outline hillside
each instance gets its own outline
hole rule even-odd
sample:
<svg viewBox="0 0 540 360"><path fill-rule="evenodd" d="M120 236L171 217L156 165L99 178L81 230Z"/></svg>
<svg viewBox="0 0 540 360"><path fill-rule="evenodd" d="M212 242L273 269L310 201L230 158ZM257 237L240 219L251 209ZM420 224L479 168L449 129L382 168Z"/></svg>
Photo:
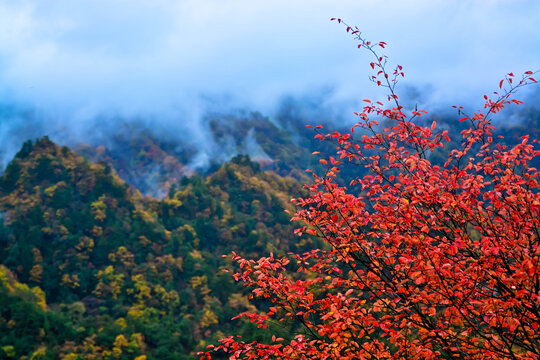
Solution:
<svg viewBox="0 0 540 360"><path fill-rule="evenodd" d="M0 256L7 275L43 297L36 309L38 333L28 335L23 347L10 336L0 336L0 348L13 359L42 353L47 358L109 358L131 359L144 355L149 359L185 359L207 341L216 339L240 324L229 322L236 312L254 307L247 302L246 291L238 287L229 275L220 270L228 265L221 255L234 251L253 256L270 251L277 252L308 245L308 241L291 237L293 227L283 209L291 209L289 199L303 190L297 181L264 171L247 157L237 156L210 175L185 178L173 187L163 200L144 198L124 183L107 164L90 162L65 147L59 147L45 137L33 143L28 141L9 165L0 181L0 211L4 220L0 227ZM28 325L15 320L16 315L8 312L2 315L0 328L23 333ZM63 320L61 333L40 322L44 315ZM32 298L11 298L4 301L25 306ZM253 329L245 323L245 333L253 335Z"/></svg>
<svg viewBox="0 0 540 360"><path fill-rule="evenodd" d="M316 160L310 156L314 143L299 119L290 119L288 124L275 123L258 113L251 113L244 116L238 115L209 115L203 121L207 134L203 143L194 143L192 138L184 138L185 134L172 135L161 129L159 124L154 127L141 122L116 120L118 127L110 133L106 128L106 137L87 143L77 143L72 145L77 152L94 162L105 162L116 170L119 177L139 190L143 194L162 199L168 192L171 186L178 183L182 177L197 174L209 174L216 170L220 165L238 155L247 154L265 170L270 170L282 176L289 176L307 181L304 171L307 167L314 166ZM294 124L294 129L287 128Z"/></svg>

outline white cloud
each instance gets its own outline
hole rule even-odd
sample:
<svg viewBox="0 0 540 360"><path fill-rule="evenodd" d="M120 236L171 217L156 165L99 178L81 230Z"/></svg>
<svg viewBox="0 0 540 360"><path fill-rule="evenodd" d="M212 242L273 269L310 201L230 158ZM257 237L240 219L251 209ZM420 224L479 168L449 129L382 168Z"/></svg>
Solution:
<svg viewBox="0 0 540 360"><path fill-rule="evenodd" d="M341 17L356 25L371 39L387 41L390 60L406 66L408 84L421 87L432 84L434 100L454 97L460 102L491 89L506 72L540 68L540 2L534 0L498 1L398 1L248 0L147 0L16 1L0 0L0 94L41 107L72 111L91 108L102 111L155 112L180 106L185 109L201 94L221 95L228 94L238 102L269 109L282 94L307 92L328 85L335 86L339 98L365 97L363 93L369 92L367 54L358 52L352 39L337 24L329 22L329 17Z"/></svg>

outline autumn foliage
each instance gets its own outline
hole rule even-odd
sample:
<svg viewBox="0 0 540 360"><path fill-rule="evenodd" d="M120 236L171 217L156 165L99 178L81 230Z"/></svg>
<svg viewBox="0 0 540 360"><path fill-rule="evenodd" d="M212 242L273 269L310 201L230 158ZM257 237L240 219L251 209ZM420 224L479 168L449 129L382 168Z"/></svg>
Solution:
<svg viewBox="0 0 540 360"><path fill-rule="evenodd" d="M374 56L372 82L389 90L386 103L368 100L350 133L324 133L321 126L315 127L316 137L336 144L337 154L320 159L328 167L324 175L314 174L309 196L292 200L299 208L293 219L303 224L297 231L298 235L309 234L323 239L326 245L305 253L263 257L258 260L247 260L233 253L233 260L239 264L239 272L233 276L252 289L253 297L269 302L267 312L240 314L263 327L289 319L302 324L289 339L273 337L272 343L246 342L232 335L199 356L209 359L217 353L226 352L230 359L422 359L458 358L463 359L540 359L540 231L540 180L538 170L529 165L540 154L536 141L524 136L521 144L509 148L492 135L495 129L489 118L511 103L521 104L512 97L517 89L535 81L529 71L519 78L510 73L499 83L499 90L491 97L485 96L484 110L466 116L462 107L456 107L459 121L469 123L461 139L450 139L447 131L438 129L436 123L425 126L425 111L403 109L395 91L397 80L403 76L402 66L387 71L386 57L378 55L376 49L387 44L367 42L356 29L346 26L362 47ZM338 185L337 179L342 166L359 166L365 174L344 186ZM432 163L429 156L435 151L447 152L445 165Z"/></svg>

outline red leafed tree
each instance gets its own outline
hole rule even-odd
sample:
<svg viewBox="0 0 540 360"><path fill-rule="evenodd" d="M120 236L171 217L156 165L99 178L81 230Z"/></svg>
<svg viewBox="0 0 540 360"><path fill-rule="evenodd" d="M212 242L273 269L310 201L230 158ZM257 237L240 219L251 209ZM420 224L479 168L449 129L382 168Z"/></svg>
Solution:
<svg viewBox="0 0 540 360"><path fill-rule="evenodd" d="M388 89L388 101L373 103L369 99L350 133L323 133L320 126L315 128L318 139L336 142L337 154L320 160L329 167L323 176L314 175L309 197L294 199L300 210L292 218L304 223L296 232L321 237L326 245L302 254L249 260L232 254L240 269L235 278L252 288L253 296L268 301L270 305L268 312L240 314L264 328L271 322L289 318L303 325L290 339L274 338L271 343L246 342L231 336L200 356L209 359L217 352L225 352L232 359L540 359L540 231L540 180L538 170L528 165L540 152L526 135L520 144L510 148L495 142L490 117L507 105L521 102L512 98L518 88L535 81L529 71L519 80L511 73L507 75L492 98L485 96L485 108L467 117L459 107L460 120L470 124L452 151L447 130L438 131L435 122L430 127L420 126L423 110L406 111L400 104L394 89L398 78L403 76L401 66L387 72L386 58L377 54L376 49L387 44L367 42L356 29L346 26L362 47L374 55L372 82ZM365 174L345 186L338 185L336 177L342 167L352 164L365 168ZM435 150L449 152L445 165L434 165L429 156ZM302 277L290 270L296 266Z"/></svg>

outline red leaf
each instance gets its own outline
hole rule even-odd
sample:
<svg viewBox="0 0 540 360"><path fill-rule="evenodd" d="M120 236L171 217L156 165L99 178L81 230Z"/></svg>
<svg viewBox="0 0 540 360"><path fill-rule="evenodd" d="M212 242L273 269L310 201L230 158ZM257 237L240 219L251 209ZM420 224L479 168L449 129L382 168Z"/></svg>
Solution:
<svg viewBox="0 0 540 360"><path fill-rule="evenodd" d="M293 234L308 235L287 255L245 259L233 253L239 272L232 277L252 291L249 297L273 305L265 315L249 313L242 314L264 328L269 315L280 321L298 320L304 324L304 329L291 328L291 337L283 343L273 334L271 343L244 342L231 335L209 352L219 351L232 359L339 359L372 359L457 357L470 359L529 358L540 339L538 314L532 311L539 304L533 287L539 282L537 230L540 216L540 172L530 165L540 157L538 144L524 136L518 145L504 146L488 116L510 103L521 104L507 93L484 96L487 113L475 111L470 122L435 133L436 121L429 125L407 119L403 107L391 103L398 98L390 84L387 104L366 99L358 126L364 130L352 137L353 127L350 133L317 131L317 138L328 142L321 164L328 165L305 186L301 197L291 201L297 210L292 220L299 223ZM370 64L373 70L386 62L366 40L359 39L378 60ZM291 247L287 240L273 243L268 251ZM464 140L449 144L449 134L461 131ZM510 82L514 75L510 72L499 84L500 89ZM471 119L463 114L463 107L454 106L458 110L459 122ZM537 80L524 78L515 88ZM412 114L419 117L427 112L415 109ZM370 80L381 86L377 76L370 75ZM347 177L340 178L338 173L346 168ZM502 346L504 338L511 340L511 346ZM348 167L339 160L346 158Z"/></svg>

